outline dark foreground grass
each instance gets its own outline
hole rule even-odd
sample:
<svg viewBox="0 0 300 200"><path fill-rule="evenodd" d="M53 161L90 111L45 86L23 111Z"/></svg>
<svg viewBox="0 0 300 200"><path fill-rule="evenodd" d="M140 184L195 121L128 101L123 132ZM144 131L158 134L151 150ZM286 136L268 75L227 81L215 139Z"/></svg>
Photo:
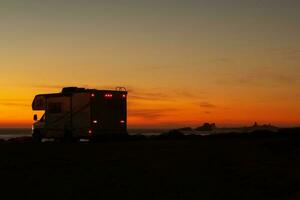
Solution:
<svg viewBox="0 0 300 200"><path fill-rule="evenodd" d="M113 141L93 143L47 143L39 144L16 142L0 142L0 164L1 196L5 199L111 199L252 199L300 199L300 149L298 137L201 137L195 138L138 140L132 141Z"/></svg>

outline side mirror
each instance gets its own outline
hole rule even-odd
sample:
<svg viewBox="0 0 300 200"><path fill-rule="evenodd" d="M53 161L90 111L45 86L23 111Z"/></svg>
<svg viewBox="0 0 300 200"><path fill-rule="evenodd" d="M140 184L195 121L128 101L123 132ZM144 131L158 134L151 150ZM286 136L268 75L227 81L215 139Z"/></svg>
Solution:
<svg viewBox="0 0 300 200"><path fill-rule="evenodd" d="M33 117L33 120L36 121L38 120L37 114L36 113Z"/></svg>

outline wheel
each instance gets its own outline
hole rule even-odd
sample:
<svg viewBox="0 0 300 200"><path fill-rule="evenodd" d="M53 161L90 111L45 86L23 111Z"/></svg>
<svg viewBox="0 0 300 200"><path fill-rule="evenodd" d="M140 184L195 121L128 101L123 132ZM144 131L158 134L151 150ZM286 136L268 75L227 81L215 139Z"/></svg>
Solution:
<svg viewBox="0 0 300 200"><path fill-rule="evenodd" d="M74 139L73 136L72 132L69 130L65 130L64 136L63 139L64 142L73 142Z"/></svg>
<svg viewBox="0 0 300 200"><path fill-rule="evenodd" d="M35 143L41 143L42 139L42 137L39 131L34 131L34 133L32 135L32 141Z"/></svg>

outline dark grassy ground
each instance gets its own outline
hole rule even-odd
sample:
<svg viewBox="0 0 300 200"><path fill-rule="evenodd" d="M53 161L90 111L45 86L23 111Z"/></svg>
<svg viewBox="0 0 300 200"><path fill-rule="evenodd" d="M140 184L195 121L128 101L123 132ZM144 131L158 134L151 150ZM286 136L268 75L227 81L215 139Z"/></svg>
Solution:
<svg viewBox="0 0 300 200"><path fill-rule="evenodd" d="M298 137L294 136L237 137L232 136L228 137L201 137L174 139L160 139L128 141L116 141L93 143L49 143L37 144L17 142L0 142L0 166L1 194L8 199L16 198L21 199L161 199L275 199L300 199L300 145Z"/></svg>

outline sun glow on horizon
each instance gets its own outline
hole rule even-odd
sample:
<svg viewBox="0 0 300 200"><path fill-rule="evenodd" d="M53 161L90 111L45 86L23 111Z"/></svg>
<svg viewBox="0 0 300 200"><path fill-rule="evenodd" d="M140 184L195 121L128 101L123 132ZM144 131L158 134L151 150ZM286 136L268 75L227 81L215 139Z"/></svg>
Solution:
<svg viewBox="0 0 300 200"><path fill-rule="evenodd" d="M187 91L181 90L164 92L157 89L142 90L135 88L129 88L128 101L128 124L129 128L173 128L187 126L195 127L200 125L205 122L213 122L222 127L237 126L248 126L252 124L256 121L260 123L271 124L282 126L294 126L299 125L299 117L300 109L296 110L289 104L282 102L269 102L265 103L259 102L254 105L256 97L251 100L252 104L250 104L243 98L238 98L239 104L233 104L236 97L232 99L224 94L215 94L214 101L208 101L206 96L213 96L195 91ZM0 127L31 127L33 122L32 117L34 112L31 109L31 101L30 96L33 100L34 95L42 93L50 93L59 92L61 88L55 86L47 88L38 88L30 93L23 91L24 96L20 96L20 99L11 97L9 92L6 98L0 99L1 116L0 117ZM25 90L30 90L25 87Z"/></svg>

